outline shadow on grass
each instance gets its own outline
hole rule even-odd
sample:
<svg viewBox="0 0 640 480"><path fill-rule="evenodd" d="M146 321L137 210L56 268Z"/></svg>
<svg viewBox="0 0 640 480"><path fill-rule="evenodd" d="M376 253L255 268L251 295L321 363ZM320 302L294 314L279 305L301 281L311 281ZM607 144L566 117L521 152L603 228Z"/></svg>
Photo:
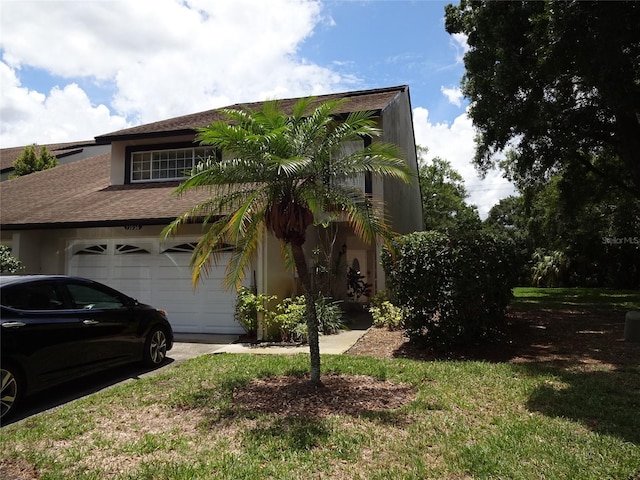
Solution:
<svg viewBox="0 0 640 480"><path fill-rule="evenodd" d="M539 387L531 394L527 404L528 409L551 417L566 418L580 423L594 432L613 436L640 446L640 366L622 368L612 371L600 371L582 372L568 371L562 366L531 364L524 367L531 373L538 375L552 375L558 382L549 382Z"/></svg>
<svg viewBox="0 0 640 480"><path fill-rule="evenodd" d="M86 397L129 380L138 380L144 376L160 370L164 367L173 364L172 358L166 358L161 365L149 368L136 364L131 364L112 368L105 371L70 380L61 384L36 393L25 398L16 411L11 413L7 419L3 418L0 427L6 426L23 420L48 410L54 409L76 400Z"/></svg>
<svg viewBox="0 0 640 480"><path fill-rule="evenodd" d="M245 434L247 440L252 443L256 443L260 445L276 444L278 450L306 451L326 444L332 433L331 428L328 427L325 420L321 419L305 417L286 417L273 420L268 426L262 427L257 427L250 430Z"/></svg>
<svg viewBox="0 0 640 480"><path fill-rule="evenodd" d="M564 362L568 365L591 364L600 364L616 368L621 368L640 364L640 343L624 342L624 334L625 312L621 310L601 311L559 311L549 312L537 310L527 311L513 309L508 312L504 336L500 341L459 347L443 353L421 349L408 342L403 343L392 355L397 358L408 358L427 361L436 360L461 361L482 361L494 363L527 362Z"/></svg>
<svg viewBox="0 0 640 480"><path fill-rule="evenodd" d="M556 379L542 384L530 396L527 406L530 410L551 417L567 418L580 423L594 432L613 436L640 446L640 343L624 342L624 309L563 311L522 310L512 309L508 315L509 324L504 342L500 343L470 346L439 355L414 348L410 343L404 343L393 356L423 360L479 361L497 363L513 363L532 375L540 375Z"/></svg>

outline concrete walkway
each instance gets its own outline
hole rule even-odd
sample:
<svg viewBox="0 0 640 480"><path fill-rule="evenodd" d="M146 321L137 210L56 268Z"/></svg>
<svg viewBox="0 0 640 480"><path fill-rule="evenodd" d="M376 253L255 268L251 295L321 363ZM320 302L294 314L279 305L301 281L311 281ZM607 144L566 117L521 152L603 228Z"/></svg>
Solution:
<svg viewBox="0 0 640 480"><path fill-rule="evenodd" d="M254 344L238 342L239 337L235 335L185 334L175 333L174 338L174 346L166 355L176 361L180 361L206 354L223 353L279 354L290 354L309 353L308 345L295 346L268 344ZM321 354L343 354L365 334L370 326L370 322L364 321L359 321L351 325L349 330L344 330L337 334L331 335L321 335L319 339Z"/></svg>
<svg viewBox="0 0 640 480"><path fill-rule="evenodd" d="M266 344L266 346L240 343L234 343L225 346L215 353L242 353L265 354L288 354L309 353L309 349L308 345L295 346ZM366 330L348 330L332 335L321 335L319 339L320 349L320 354L342 354L354 345L359 338L363 336Z"/></svg>

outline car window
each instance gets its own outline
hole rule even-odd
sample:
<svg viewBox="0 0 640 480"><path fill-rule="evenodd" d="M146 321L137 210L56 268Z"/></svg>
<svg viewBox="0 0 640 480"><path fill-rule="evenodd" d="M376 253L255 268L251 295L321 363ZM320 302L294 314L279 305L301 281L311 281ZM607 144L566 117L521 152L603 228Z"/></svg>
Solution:
<svg viewBox="0 0 640 480"><path fill-rule="evenodd" d="M77 309L118 309L123 308L125 304L123 299L111 293L89 285L69 283L67 288Z"/></svg>
<svg viewBox="0 0 640 480"><path fill-rule="evenodd" d="M0 303L4 306L24 310L55 310L65 308L64 303L59 295L54 282L34 282L7 286L1 290L1 298Z"/></svg>

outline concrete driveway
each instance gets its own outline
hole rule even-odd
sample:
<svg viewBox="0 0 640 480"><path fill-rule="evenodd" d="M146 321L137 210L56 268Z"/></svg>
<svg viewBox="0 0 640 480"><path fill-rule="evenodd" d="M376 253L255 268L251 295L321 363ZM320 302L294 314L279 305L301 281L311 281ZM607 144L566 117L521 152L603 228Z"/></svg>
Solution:
<svg viewBox="0 0 640 480"><path fill-rule="evenodd" d="M234 343L239 337L235 335L196 334L182 334L178 333L174 335L174 344L172 349L167 353L167 357L174 360L175 362L179 362L205 354L209 354L218 352L222 349Z"/></svg>

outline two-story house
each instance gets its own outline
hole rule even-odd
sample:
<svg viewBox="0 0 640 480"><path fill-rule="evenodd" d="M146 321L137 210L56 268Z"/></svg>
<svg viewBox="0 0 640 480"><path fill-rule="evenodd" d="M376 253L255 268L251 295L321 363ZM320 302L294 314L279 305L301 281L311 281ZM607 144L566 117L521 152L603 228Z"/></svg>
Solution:
<svg viewBox="0 0 640 480"><path fill-rule="evenodd" d="M223 118L219 110L215 109L125 129L96 137L96 144L111 147L105 153L4 182L0 186L0 238L26 266L24 273L58 273L87 277L108 284L144 302L166 310L176 332L242 334L242 327L233 320L236 293L223 289L222 280L226 265L224 251L220 261L195 290L192 286L189 259L200 234L200 225L190 225L170 240L162 240L159 233L173 219L207 195L206 190L179 196L172 195L187 169L212 152L194 142L197 128ZM417 174L417 163L409 91L407 86L393 87L318 96L318 101L346 98L341 114L356 111L376 111L383 133L382 138L372 140L396 143L403 148L408 163ZM385 202L392 229L401 234L423 229L420 192L417 178L411 186L391 179L356 179L368 193ZM283 297L300 293L294 273L284 268L277 239L267 236L246 281L259 291ZM375 290L384 288L384 275L379 263L379 246L362 244L348 228L338 228L336 255L344 256L346 265L357 265L365 279ZM311 231L305 246L310 254L316 243L316 237ZM298 99L281 100L282 107L287 111ZM261 102L230 106L260 109Z"/></svg>

